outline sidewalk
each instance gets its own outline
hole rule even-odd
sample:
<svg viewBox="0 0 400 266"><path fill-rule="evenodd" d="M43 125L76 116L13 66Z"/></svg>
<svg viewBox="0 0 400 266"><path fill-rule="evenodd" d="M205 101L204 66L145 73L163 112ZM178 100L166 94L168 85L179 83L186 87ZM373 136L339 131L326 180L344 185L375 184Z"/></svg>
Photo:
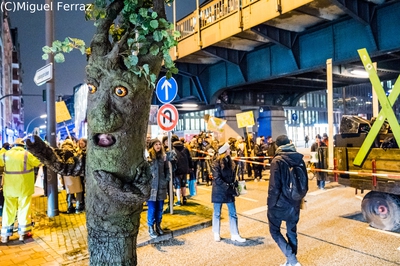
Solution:
<svg viewBox="0 0 400 266"><path fill-rule="evenodd" d="M65 190L59 193L59 205L60 215L52 218L47 217L47 198L42 196L41 189L36 189L37 192L32 199L32 217L35 223L33 230L33 237L22 242L18 240L18 234L16 233L12 236L7 244L0 243L0 265L4 266L13 265L38 265L42 266L59 265L88 265L88 260L86 220L85 213L75 214L66 214L67 207ZM188 204L184 206L174 206L174 214L167 213L163 215L162 227L166 234L155 239L151 239L148 234L148 229L146 221L147 213L147 209L145 206L141 216L141 224L139 230L137 241L138 247L162 241L187 233L211 226L212 213L212 209L197 203L195 198L188 200Z"/></svg>

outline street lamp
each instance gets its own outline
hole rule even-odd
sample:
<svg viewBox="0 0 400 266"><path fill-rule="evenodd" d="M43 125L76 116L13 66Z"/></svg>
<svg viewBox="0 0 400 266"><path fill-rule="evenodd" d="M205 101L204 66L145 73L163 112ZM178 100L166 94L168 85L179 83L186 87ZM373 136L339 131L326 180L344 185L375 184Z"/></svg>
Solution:
<svg viewBox="0 0 400 266"><path fill-rule="evenodd" d="M26 136L28 136L29 132L29 127L33 121L39 118L43 118L41 119L47 118L47 114L43 114L43 115L38 116L32 119L28 124L26 128Z"/></svg>

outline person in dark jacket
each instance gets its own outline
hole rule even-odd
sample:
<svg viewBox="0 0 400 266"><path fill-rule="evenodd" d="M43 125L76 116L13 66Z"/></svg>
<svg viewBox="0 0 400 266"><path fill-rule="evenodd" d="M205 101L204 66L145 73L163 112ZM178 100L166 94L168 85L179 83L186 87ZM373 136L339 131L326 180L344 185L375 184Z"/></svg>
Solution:
<svg viewBox="0 0 400 266"><path fill-rule="evenodd" d="M319 169L327 169L326 161L325 156L324 149L319 149L322 148L327 147L325 143L319 134L318 134L315 139L315 143L312 144L310 148L311 152L317 152L318 156L317 155L318 161L319 162L315 163L315 167ZM317 181L317 185L320 190L325 190L325 184L327 176L327 173L323 172L316 172Z"/></svg>
<svg viewBox="0 0 400 266"><path fill-rule="evenodd" d="M185 205L187 201L186 192L187 177L191 170L193 171L192 161L191 156L189 151L179 139L178 135L172 135L171 140L173 149L177 155L176 161L174 161L175 167L173 181L177 198L176 205Z"/></svg>
<svg viewBox="0 0 400 266"><path fill-rule="evenodd" d="M148 208L147 217L147 222L149 229L149 234L151 238L155 238L159 235L163 235L164 233L161 227L162 218L164 201L167 197L168 186L170 178L169 165L164 152L161 141L157 139L153 139L149 141L149 156L150 170L153 178L152 179L150 197L147 203Z"/></svg>
<svg viewBox="0 0 400 266"><path fill-rule="evenodd" d="M281 160L283 159L290 165L302 165L303 171L307 173L303 159L303 155L297 152L296 151L294 144L291 144L289 138L285 135L280 135L276 140L277 150L270 167L270 179L267 202L268 208L267 214L269 225L269 230L272 237L278 245L286 258L286 262L280 266L301 266L296 257L298 248L297 233L297 224L299 220L301 199L300 201L293 201L287 198L283 193L283 187L284 181L289 172L288 165ZM280 230L281 228L282 221L286 222L287 239L285 239ZM282 159L276 157L281 155Z"/></svg>
<svg viewBox="0 0 400 266"><path fill-rule="evenodd" d="M235 178L234 163L230 156L230 145L226 142L218 151L219 154L213 162L212 167L213 178L212 183L212 197L213 209L212 230L214 234L214 240L218 242L221 240L220 235L220 228L221 208L223 203L226 203L229 213L229 219L231 238L232 241L244 242L247 240L239 235L238 226L238 218L236 212L235 201L235 197L233 194L233 189Z"/></svg>

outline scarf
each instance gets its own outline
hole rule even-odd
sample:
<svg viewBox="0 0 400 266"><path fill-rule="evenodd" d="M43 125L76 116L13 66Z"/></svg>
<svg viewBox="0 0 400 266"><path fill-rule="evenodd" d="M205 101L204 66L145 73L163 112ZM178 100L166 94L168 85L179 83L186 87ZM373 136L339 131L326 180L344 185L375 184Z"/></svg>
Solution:
<svg viewBox="0 0 400 266"><path fill-rule="evenodd" d="M278 147L275 153L276 155L279 152L295 152L296 150L296 149L293 143L288 143L290 144L283 145Z"/></svg>

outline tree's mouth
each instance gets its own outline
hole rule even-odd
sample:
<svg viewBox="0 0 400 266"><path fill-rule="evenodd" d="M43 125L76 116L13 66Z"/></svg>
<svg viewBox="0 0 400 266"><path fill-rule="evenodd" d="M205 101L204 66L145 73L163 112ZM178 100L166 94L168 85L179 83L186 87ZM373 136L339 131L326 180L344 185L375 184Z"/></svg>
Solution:
<svg viewBox="0 0 400 266"><path fill-rule="evenodd" d="M94 141L95 145L102 147L109 147L115 144L116 140L114 136L110 134L99 133L94 136Z"/></svg>

